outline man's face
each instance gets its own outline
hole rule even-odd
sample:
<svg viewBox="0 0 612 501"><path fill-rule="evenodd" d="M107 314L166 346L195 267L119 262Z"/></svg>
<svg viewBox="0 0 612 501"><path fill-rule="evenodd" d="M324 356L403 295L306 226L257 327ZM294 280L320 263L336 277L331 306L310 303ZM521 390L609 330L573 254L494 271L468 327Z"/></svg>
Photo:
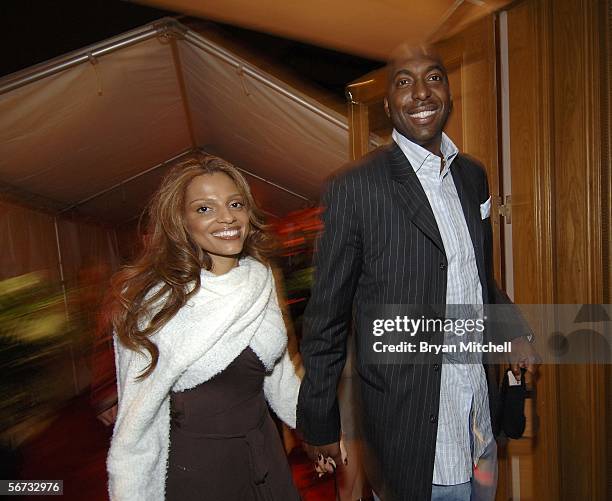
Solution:
<svg viewBox="0 0 612 501"><path fill-rule="evenodd" d="M439 154L442 130L445 125L451 109L451 98L446 71L438 58L420 51L407 51L390 63L389 79L387 93L384 102L385 110L396 130L410 140L434 153Z"/></svg>

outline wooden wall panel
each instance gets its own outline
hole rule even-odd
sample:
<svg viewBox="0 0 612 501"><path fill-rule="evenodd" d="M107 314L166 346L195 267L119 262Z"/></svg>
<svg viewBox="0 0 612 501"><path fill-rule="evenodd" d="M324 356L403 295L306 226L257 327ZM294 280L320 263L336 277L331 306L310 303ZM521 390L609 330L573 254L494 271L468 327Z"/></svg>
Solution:
<svg viewBox="0 0 612 501"><path fill-rule="evenodd" d="M535 179L539 165L537 152L538 140L537 129L541 124L541 110L534 108L537 98L538 87L537 80L539 75L536 58L533 53L534 41L532 9L529 3L523 3L508 12L508 27L509 39L508 44L509 102L509 118L511 126L511 144L512 210L513 225L518 231L513 231L513 248L514 264L519 267L522 278L515 283L515 298L518 303L538 303L542 294L538 271L538 262L536 254L532 252L534 243L538 240L536 189ZM519 80L516 75L523 75Z"/></svg>
<svg viewBox="0 0 612 501"><path fill-rule="evenodd" d="M522 2L508 12L508 49L510 145L512 193L514 292L516 302L520 304L553 303L553 276L551 212L552 196L552 162L546 134L550 127L550 81L542 75L542 69L548 62L546 50L537 50L538 47L546 47L548 34L544 26L539 26L539 19L542 15L535 2ZM545 366L540 368L535 411L539 419L532 450L534 471L522 473L521 480L533 480L531 496L536 499L559 500L558 428L557 424L558 408L557 390L558 386L558 375L556 366ZM534 326L541 336L547 326Z"/></svg>
<svg viewBox="0 0 612 501"><path fill-rule="evenodd" d="M515 294L518 302L547 303L599 303L603 301L603 279L605 248L610 243L602 241L602 181L606 179L602 163L602 64L601 23L598 14L601 4L596 0L530 0L514 5L508 12L510 82L510 114L514 242ZM541 421L535 452L535 469L541 468L544 474L536 476L536 497L540 499L563 500L578 499L605 500L606 427L605 412L606 383L604 366L584 365L544 367L538 385L538 413Z"/></svg>
<svg viewBox="0 0 612 501"><path fill-rule="evenodd" d="M368 116L368 105L354 102L348 102L348 109L349 137L349 156L350 160L356 160L368 153L370 144L369 139L370 132Z"/></svg>
<svg viewBox="0 0 612 501"><path fill-rule="evenodd" d="M602 145L603 189L602 196L603 208L602 241L604 245L603 263L604 267L604 295L603 302L608 304L612 303L612 251L610 243L612 239L612 0L601 1L600 19L602 19L601 44L605 49L601 57L602 67L606 69L604 73L605 83L602 87L603 132L604 140ZM607 467L606 471L607 481L607 499L612 499L612 365L608 365L606 378L607 390L606 428L607 440Z"/></svg>
<svg viewBox="0 0 612 501"><path fill-rule="evenodd" d="M553 89L555 172L556 295L558 303L600 303L603 299L601 181L602 168L601 161L600 75L598 5L596 0L558 0L553 3L552 36ZM559 425L562 440L561 460L562 495L564 499L605 499L605 456L601 441L605 444L604 411L605 395L604 368L591 365L560 366L559 374L561 410Z"/></svg>
<svg viewBox="0 0 612 501"><path fill-rule="evenodd" d="M445 132L454 142L460 151L465 151L463 136L465 127L463 117L464 112L463 93L462 69L460 60L451 63L447 66L449 83L451 89L453 102L453 108L450 116L445 128Z"/></svg>
<svg viewBox="0 0 612 501"><path fill-rule="evenodd" d="M3 243L0 258L0 279L8 278L35 271L43 271L48 274L50 281L59 283L59 273L57 247L53 216L17 205L6 201L0 201L0 238Z"/></svg>

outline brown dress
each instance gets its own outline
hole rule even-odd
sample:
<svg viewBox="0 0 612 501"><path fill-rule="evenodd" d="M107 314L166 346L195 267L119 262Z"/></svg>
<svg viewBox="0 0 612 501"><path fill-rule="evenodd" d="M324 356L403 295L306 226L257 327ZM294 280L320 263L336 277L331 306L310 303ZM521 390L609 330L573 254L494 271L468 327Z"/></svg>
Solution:
<svg viewBox="0 0 612 501"><path fill-rule="evenodd" d="M222 372L210 380L192 389L171 394L171 415L170 446L166 487L166 499L172 501L208 500L215 501L297 501L301 498L293 484L291 473L277 429L269 413L263 390L264 366L251 349L247 348Z"/></svg>

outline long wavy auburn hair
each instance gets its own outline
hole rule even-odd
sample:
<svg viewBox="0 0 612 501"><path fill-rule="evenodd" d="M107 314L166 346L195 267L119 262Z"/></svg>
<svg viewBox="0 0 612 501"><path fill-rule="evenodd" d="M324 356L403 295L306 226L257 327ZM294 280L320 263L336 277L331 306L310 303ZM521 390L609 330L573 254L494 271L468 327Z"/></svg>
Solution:
<svg viewBox="0 0 612 501"><path fill-rule="evenodd" d="M168 322L201 287L200 274L202 268L210 270L213 264L210 256L193 241L184 223L185 192L190 182L198 176L222 172L233 180L244 199L249 215L250 229L245 240L241 257L250 256L266 264L270 249L270 240L266 233L262 215L255 203L247 181L234 166L222 159L211 155L202 155L176 165L169 170L147 208L148 221L142 252L134 263L123 268L111 280L112 305L110 314L112 325L120 342L129 349L140 352L147 351L151 362L138 378L143 379L152 373L159 361L159 350L150 337ZM154 311L155 315L148 321L148 315Z"/></svg>

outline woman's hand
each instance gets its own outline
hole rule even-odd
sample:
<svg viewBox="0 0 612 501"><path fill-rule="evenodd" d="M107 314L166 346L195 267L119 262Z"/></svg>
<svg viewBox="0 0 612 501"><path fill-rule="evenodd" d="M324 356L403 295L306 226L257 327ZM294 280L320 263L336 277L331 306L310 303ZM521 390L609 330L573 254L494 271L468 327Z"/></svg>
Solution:
<svg viewBox="0 0 612 501"><path fill-rule="evenodd" d="M308 456L315 464L315 470L320 477L328 473L334 473L338 465L341 464L348 465L348 459L346 450L342 437L339 442L335 442L330 444L315 446L303 442L304 449Z"/></svg>

